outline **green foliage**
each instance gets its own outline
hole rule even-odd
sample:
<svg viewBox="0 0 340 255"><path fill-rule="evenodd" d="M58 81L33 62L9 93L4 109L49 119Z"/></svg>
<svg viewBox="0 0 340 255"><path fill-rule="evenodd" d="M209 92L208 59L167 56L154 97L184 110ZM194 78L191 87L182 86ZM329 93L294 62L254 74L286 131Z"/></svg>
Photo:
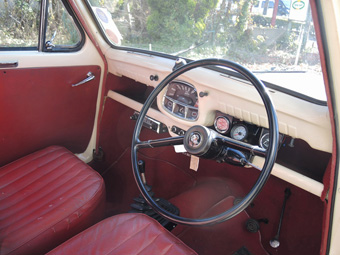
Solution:
<svg viewBox="0 0 340 255"><path fill-rule="evenodd" d="M16 0L11 2L7 1L3 1L3 6L0 10L0 46L5 47L28 47L37 46L38 40L39 18L39 9L40 7L39 2L32 0Z"/></svg>
<svg viewBox="0 0 340 255"><path fill-rule="evenodd" d="M119 8L121 11L123 9L124 5L124 0L120 0L117 2L117 6L116 4L117 8Z"/></svg>
<svg viewBox="0 0 340 255"><path fill-rule="evenodd" d="M297 45L295 43L297 36L295 33L291 33L287 31L277 40L275 45L276 49L281 50L285 50L283 51L295 53Z"/></svg>
<svg viewBox="0 0 340 255"><path fill-rule="evenodd" d="M150 8L150 15L147 19L147 30L151 40L154 41L168 42L169 44L182 45L188 45L200 39L206 27L205 20L211 9L215 8L217 4L217 0L170 0L166 1L148 0L148 4Z"/></svg>
<svg viewBox="0 0 340 255"><path fill-rule="evenodd" d="M249 56L255 53L263 54L265 52L266 46L264 42L265 38L262 36L253 37L253 32L251 27L252 23L252 19L249 11L253 1L243 0L236 2L236 7L232 12L228 7L227 2L223 1L221 6L226 9L222 9L213 20L217 20L218 25L214 24L215 30L215 35L213 44L221 51L222 48L224 58L231 59L235 61L242 62L249 60Z"/></svg>
<svg viewBox="0 0 340 255"><path fill-rule="evenodd" d="M12 1L4 1L0 9L0 47L37 47L39 35L40 15L40 1L32 0L16 0ZM72 19L62 4L61 0L52 0L49 2L48 15L48 19L46 36L46 40L50 39L55 31L57 31L55 39L53 43L57 45L74 45L80 41L80 35Z"/></svg>
<svg viewBox="0 0 340 255"><path fill-rule="evenodd" d="M74 45L80 41L80 35L71 17L65 8L60 0L50 0L49 8L48 13L48 22L46 36L46 40L50 40L54 32L57 31L56 36L53 42L56 45Z"/></svg>
<svg viewBox="0 0 340 255"><path fill-rule="evenodd" d="M241 4L241 6L240 11L238 15L236 27L239 31L241 33L246 30L247 25L250 18L250 11L249 13L250 5L251 7L253 1L251 0L244 0Z"/></svg>

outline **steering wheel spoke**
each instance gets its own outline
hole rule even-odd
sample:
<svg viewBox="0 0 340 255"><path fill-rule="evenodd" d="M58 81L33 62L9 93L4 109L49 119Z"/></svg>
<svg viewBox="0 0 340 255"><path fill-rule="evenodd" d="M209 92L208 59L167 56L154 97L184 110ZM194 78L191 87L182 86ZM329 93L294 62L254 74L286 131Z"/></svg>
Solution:
<svg viewBox="0 0 340 255"><path fill-rule="evenodd" d="M252 145L241 141L238 141L234 139L218 134L219 135L215 138L220 141L225 145L229 147L237 149L242 151L246 151L255 156L266 156L267 154L267 150L260 147L256 145Z"/></svg>
<svg viewBox="0 0 340 255"><path fill-rule="evenodd" d="M184 136L175 136L177 137L172 137L159 139L153 140L143 141L139 141L135 143L135 146L138 151L138 149L149 148L163 147L168 146L179 145L183 144L183 142Z"/></svg>

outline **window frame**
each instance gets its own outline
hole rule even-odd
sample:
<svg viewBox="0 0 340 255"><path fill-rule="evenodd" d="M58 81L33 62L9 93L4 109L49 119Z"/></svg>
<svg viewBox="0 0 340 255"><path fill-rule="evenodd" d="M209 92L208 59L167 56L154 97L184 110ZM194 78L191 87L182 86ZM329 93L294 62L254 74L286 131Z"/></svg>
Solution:
<svg viewBox="0 0 340 255"><path fill-rule="evenodd" d="M40 0L40 4L39 23L39 28L37 42L37 47L0 47L0 52L17 51L33 51L50 53L52 52L56 53L57 52L77 52L82 48L85 43L85 34L80 22L67 1L65 0L61 0L62 3L66 10L73 20L75 25L78 30L80 34L80 41L76 45L72 46L61 47L57 45L53 48L49 50L46 47L46 36L48 17L48 0Z"/></svg>

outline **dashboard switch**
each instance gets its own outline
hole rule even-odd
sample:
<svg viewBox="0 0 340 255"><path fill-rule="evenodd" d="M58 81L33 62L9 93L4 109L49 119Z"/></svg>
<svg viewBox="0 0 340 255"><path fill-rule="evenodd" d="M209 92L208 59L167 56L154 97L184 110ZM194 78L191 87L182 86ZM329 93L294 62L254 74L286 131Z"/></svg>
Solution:
<svg viewBox="0 0 340 255"><path fill-rule="evenodd" d="M185 135L186 131L176 126L172 126L171 128L171 132L176 133L174 134L181 135L179 136Z"/></svg>

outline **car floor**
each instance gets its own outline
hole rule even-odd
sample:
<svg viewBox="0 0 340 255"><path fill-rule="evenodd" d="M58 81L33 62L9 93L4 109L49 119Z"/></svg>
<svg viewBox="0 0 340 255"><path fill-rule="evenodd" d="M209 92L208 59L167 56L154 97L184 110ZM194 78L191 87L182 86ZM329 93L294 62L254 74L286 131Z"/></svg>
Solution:
<svg viewBox="0 0 340 255"><path fill-rule="evenodd" d="M217 225L205 227L191 227L179 225L171 232L200 254L243 254L234 252L244 247L252 254L319 254L322 230L323 202L317 197L275 177L271 176L269 180L259 195L247 209L232 219ZM259 172L252 168L243 168L226 164L220 164L210 160L200 160L197 172L189 169L190 158L183 154L177 154L171 146L154 149L142 149L138 156L146 162L146 171L147 183L152 186L157 197L161 197L169 200L179 208L182 216L191 217L204 217L213 215L232 206L235 198L241 198L248 192L258 178ZM131 167L131 140L135 122L129 118L135 111L112 100L106 100L105 109L102 116L100 138L99 143L104 152L104 160L100 162L92 162L91 166L103 175L105 181L107 194L107 216L128 212L134 197L138 196L139 192L135 183ZM280 247L275 249L270 246L269 241L276 235L284 196L284 191L287 187L291 189L292 194L287 202L280 237ZM267 219L268 223L260 223L260 231L252 234L246 230L245 223L250 218L257 219ZM168 136L168 134L160 135L145 129L141 135L141 140L154 139Z"/></svg>

